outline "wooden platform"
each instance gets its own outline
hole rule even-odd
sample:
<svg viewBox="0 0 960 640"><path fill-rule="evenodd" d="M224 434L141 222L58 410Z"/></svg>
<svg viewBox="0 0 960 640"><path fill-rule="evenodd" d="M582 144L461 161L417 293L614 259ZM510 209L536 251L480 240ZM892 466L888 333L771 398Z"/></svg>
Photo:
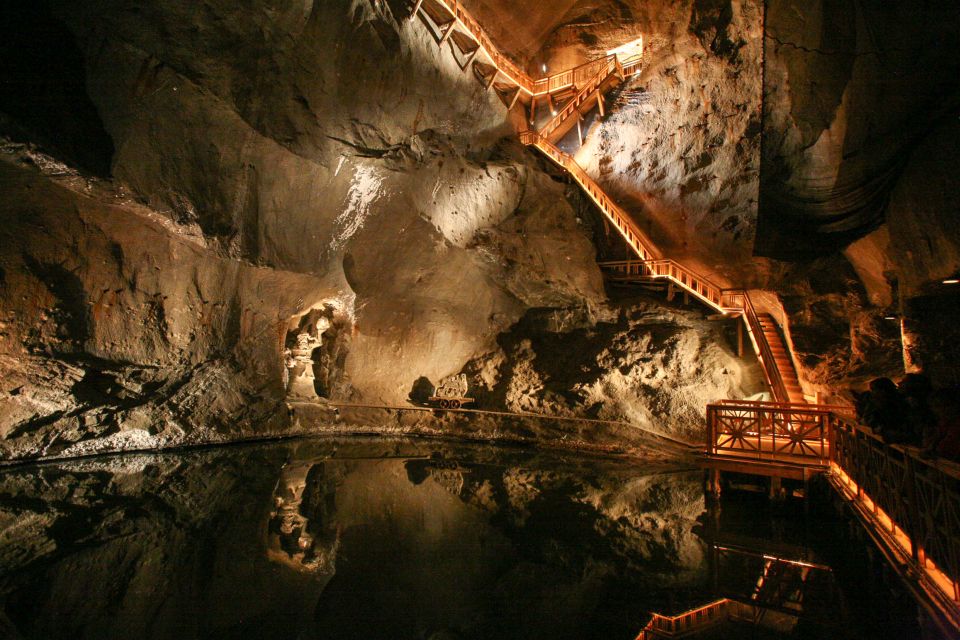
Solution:
<svg viewBox="0 0 960 640"><path fill-rule="evenodd" d="M738 473L805 481L813 476L829 471L829 465L810 464L796 461L776 460L758 460L754 458L746 458L730 454L723 455L705 455L701 463L705 468L717 471Z"/></svg>

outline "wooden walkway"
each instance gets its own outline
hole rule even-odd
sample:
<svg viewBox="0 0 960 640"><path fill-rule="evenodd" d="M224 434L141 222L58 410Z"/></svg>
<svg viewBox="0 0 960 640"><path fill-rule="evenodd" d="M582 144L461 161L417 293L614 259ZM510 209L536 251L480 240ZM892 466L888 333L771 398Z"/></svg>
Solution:
<svg viewBox="0 0 960 640"><path fill-rule="evenodd" d="M616 204L571 156L558 148L555 144L575 126L579 128L583 115L595 107L604 115L604 93L642 70L642 54L623 59L616 55L609 55L543 78L533 79L499 50L477 21L457 0L416 0L410 18L420 17L441 46L448 42L463 56L465 70L469 68L486 87L495 89L510 110L519 104L525 111L522 122L534 122L538 100L546 102L554 114L536 132L525 127L518 132L521 142L536 149L568 173L597 207L639 259L635 260L601 263L601 268L614 279L621 281L668 280L698 300L721 313L742 317L775 401L796 402L804 399L792 357L771 316L758 314L745 290L725 288L707 277L664 256L624 210Z"/></svg>
<svg viewBox="0 0 960 640"><path fill-rule="evenodd" d="M923 459L915 446L888 445L868 428L854 422L849 408L783 403L724 402L707 406L708 445L705 454L706 464L716 475L710 479L714 490L718 490L719 473L725 471L807 480L813 474L825 474L840 496L846 501L908 587L948 635L960 633L960 465L948 461Z"/></svg>

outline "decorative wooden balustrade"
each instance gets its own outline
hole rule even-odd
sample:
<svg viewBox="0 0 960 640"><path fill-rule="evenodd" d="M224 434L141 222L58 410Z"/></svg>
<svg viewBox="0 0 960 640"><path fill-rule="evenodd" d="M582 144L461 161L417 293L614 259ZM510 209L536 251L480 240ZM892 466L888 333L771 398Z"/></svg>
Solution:
<svg viewBox="0 0 960 640"><path fill-rule="evenodd" d="M803 407L791 404L738 402L728 401L720 404L712 404L707 406L708 454L716 456L733 456L771 462L784 462L827 467L830 461L832 426L834 415L831 411L813 406Z"/></svg>
<svg viewBox="0 0 960 640"><path fill-rule="evenodd" d="M835 418L834 425L832 468L838 481L864 503L885 531L903 546L905 552L955 603L960 601L960 474L955 464L922 459L916 447L884 444L881 438L868 429L844 418Z"/></svg>
<svg viewBox="0 0 960 640"><path fill-rule="evenodd" d="M868 428L853 422L850 408L811 405L725 401L707 407L708 458L720 461L737 461L739 466L727 469L750 473L751 464L784 463L826 472L835 488L853 504L871 535L900 554L892 559L895 565L910 564L922 587L953 627L960 630L960 465L950 462L925 460L914 446L886 444Z"/></svg>

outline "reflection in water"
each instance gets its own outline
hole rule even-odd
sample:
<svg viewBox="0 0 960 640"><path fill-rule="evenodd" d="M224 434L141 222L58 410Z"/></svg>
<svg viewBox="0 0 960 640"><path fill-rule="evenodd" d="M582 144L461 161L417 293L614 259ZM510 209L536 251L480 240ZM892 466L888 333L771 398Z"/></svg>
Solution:
<svg viewBox="0 0 960 640"><path fill-rule="evenodd" d="M9 470L0 474L0 637L47 638L465 638L634 638L656 611L670 616L724 597L752 603L755 617L786 622L759 626L774 637L839 637L832 628L844 621L831 570L812 561L806 549L783 549L784 532L771 536L755 509L706 512L699 473L614 460L489 447L394 440L325 440L152 456L128 456ZM832 625L805 627L808 610L831 617Z"/></svg>
<svg viewBox="0 0 960 640"><path fill-rule="evenodd" d="M296 570L324 574L334 574L336 555L340 540L340 531L336 524L336 483L327 481L324 461L314 463L292 463L284 466L274 494L274 510L269 514L267 554L270 559L284 564Z"/></svg>

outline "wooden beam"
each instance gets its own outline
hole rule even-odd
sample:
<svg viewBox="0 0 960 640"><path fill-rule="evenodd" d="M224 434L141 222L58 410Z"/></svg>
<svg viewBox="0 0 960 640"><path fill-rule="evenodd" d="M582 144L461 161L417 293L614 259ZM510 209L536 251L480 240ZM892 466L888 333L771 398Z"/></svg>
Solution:
<svg viewBox="0 0 960 640"><path fill-rule="evenodd" d="M537 103L537 99L534 95L531 100L530 113L530 123L532 127L535 123L536 109Z"/></svg>
<svg viewBox="0 0 960 640"><path fill-rule="evenodd" d="M604 106L603 97L598 88L597 96L600 116L601 118L605 116L604 110Z"/></svg>
<svg viewBox="0 0 960 640"><path fill-rule="evenodd" d="M464 70L466 70L477 55L480 51L480 47L478 44L477 48L472 51L467 57L466 61L464 65Z"/></svg>
<svg viewBox="0 0 960 640"><path fill-rule="evenodd" d="M508 107L508 111L512 110L516 103L519 97L522 89L518 86L515 92L513 97L510 102Z"/></svg>
<svg viewBox="0 0 960 640"><path fill-rule="evenodd" d="M744 358L744 333L743 322L737 321L737 354L739 358Z"/></svg>
<svg viewBox="0 0 960 640"><path fill-rule="evenodd" d="M486 85L486 89L490 89L494 83L494 82L496 78L499 73L499 69L495 67L493 72L491 75L489 80Z"/></svg>
<svg viewBox="0 0 960 640"><path fill-rule="evenodd" d="M456 20L450 22L449 26L439 42L438 46L442 47L442 46L453 32L456 24Z"/></svg>
<svg viewBox="0 0 960 640"><path fill-rule="evenodd" d="M579 144L582 148L583 142L583 137L581 123L581 119L583 118L578 117L577 120L577 128L578 134Z"/></svg>
<svg viewBox="0 0 960 640"><path fill-rule="evenodd" d="M423 2L423 0L417 0L417 1L411 14L410 15L409 19L411 20L415 18L418 14Z"/></svg>

